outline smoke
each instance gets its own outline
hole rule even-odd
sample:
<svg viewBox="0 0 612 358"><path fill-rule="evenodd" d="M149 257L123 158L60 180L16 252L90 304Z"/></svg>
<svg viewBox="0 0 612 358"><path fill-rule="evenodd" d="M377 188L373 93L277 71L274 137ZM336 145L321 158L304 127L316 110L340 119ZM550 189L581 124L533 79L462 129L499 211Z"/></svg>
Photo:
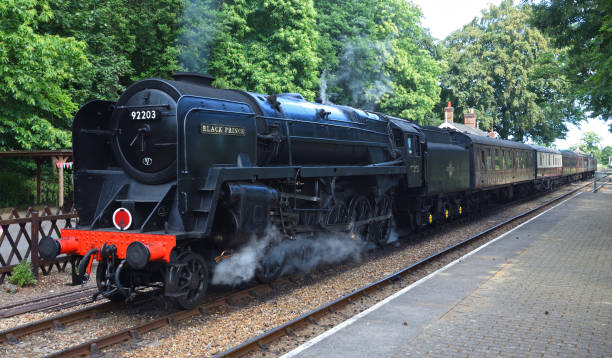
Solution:
<svg viewBox="0 0 612 358"><path fill-rule="evenodd" d="M235 286L252 279L263 258L271 262L281 262L285 256L285 263L282 275L300 272L306 273L321 265L338 263L350 259L359 260L366 245L360 239L352 239L349 234L339 233L326 233L313 236L307 235L298 236L294 239L281 241L282 235L277 228L271 227L262 238L252 238L249 243L243 247L235 254L216 265L213 272L212 283Z"/></svg>
<svg viewBox="0 0 612 358"><path fill-rule="evenodd" d="M369 38L362 37L347 41L336 71L330 75L325 69L321 77L321 98L323 102L331 100L335 102L371 111L375 110L383 95L392 90L392 80L385 69L385 64L393 53L390 39L373 41ZM332 90L328 94L328 88Z"/></svg>
<svg viewBox="0 0 612 358"><path fill-rule="evenodd" d="M282 235L276 227L269 227L261 238L254 237L243 247L235 254L230 257L223 260L215 266L211 283L214 284L224 284L233 286L252 279L255 275L255 271L264 255L269 244L282 240Z"/></svg>
<svg viewBox="0 0 612 358"><path fill-rule="evenodd" d="M185 71L209 74L209 60L211 55L213 42L218 38L220 27L218 21L219 15L214 0L186 0L179 22L180 30L180 35L178 40L179 60L181 66Z"/></svg>
<svg viewBox="0 0 612 358"><path fill-rule="evenodd" d="M396 229L395 225L394 224L389 235L389 237L385 244L386 245L400 241L399 240L399 235Z"/></svg>
<svg viewBox="0 0 612 358"><path fill-rule="evenodd" d="M320 94L319 96L321 100L322 104L330 104L330 102L327 96L327 82L326 78L327 74L327 70L323 70L321 75L320 82Z"/></svg>

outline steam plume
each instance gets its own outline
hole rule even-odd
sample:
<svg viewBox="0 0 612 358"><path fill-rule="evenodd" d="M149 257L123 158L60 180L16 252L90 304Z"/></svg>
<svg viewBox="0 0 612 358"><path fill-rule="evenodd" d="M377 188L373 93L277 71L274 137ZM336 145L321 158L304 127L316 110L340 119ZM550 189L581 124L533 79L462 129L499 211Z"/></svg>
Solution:
<svg viewBox="0 0 612 358"><path fill-rule="evenodd" d="M213 274L212 283L230 285L234 286L250 280L255 276L255 272L264 255L286 255L286 259L283 274L287 274L299 272L308 272L320 265L337 263L350 259L359 259L365 247L363 241L356 239L351 239L348 234L340 233L329 233L319 234L313 237L307 236L298 236L294 239L280 242L282 235L276 228L270 228L262 238L252 240L237 253L216 265ZM276 244L272 250L268 250L269 244Z"/></svg>

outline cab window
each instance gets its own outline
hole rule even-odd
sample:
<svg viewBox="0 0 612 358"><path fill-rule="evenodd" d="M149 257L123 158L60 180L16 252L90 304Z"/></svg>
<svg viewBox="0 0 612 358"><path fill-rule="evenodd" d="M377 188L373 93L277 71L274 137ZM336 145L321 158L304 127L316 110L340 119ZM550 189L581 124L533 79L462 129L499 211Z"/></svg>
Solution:
<svg viewBox="0 0 612 358"><path fill-rule="evenodd" d="M404 147L404 134L400 130L394 129L393 130L393 134L394 142L396 147L400 148Z"/></svg>
<svg viewBox="0 0 612 358"><path fill-rule="evenodd" d="M413 136L412 144L413 148L413 153L415 156L419 156L420 154L419 145L419 141L417 137L415 136Z"/></svg>
<svg viewBox="0 0 612 358"><path fill-rule="evenodd" d="M410 136L406 136L406 147L408 155L413 155L412 141L412 137Z"/></svg>

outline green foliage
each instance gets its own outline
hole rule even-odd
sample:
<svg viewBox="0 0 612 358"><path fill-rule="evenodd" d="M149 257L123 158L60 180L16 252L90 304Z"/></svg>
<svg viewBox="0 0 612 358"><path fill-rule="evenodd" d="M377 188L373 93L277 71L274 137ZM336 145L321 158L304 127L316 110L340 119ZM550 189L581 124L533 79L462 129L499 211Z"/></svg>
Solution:
<svg viewBox="0 0 612 358"><path fill-rule="evenodd" d="M612 157L612 146L605 146L601 151L600 155L598 159L598 163L605 165L607 165L609 162L610 161L610 157Z"/></svg>
<svg viewBox="0 0 612 358"><path fill-rule="evenodd" d="M601 154L601 150L599 149L599 145L601 141L602 137L597 134L598 133L592 132L584 132L582 136L579 145L575 148L583 152L594 156L599 159Z"/></svg>
<svg viewBox="0 0 612 358"><path fill-rule="evenodd" d="M216 76L216 86L239 88L266 93L299 92L309 99L314 99L314 91L318 85L317 65L319 61L315 52L318 34L315 28L315 13L312 0L235 0L225 2L220 6L218 23L219 35L214 44L209 66L211 74Z"/></svg>
<svg viewBox="0 0 612 358"><path fill-rule="evenodd" d="M321 35L318 48L323 78L321 94L336 103L380 111L393 115L416 121L421 124L433 124L438 116L431 112L438 100L440 91L438 81L443 66L432 55L433 41L420 24L421 13L413 4L402 0L396 0L383 2L372 0L361 1L355 0L342 1L324 0L316 0L315 5L318 12L317 27Z"/></svg>
<svg viewBox="0 0 612 358"><path fill-rule="evenodd" d="M141 0L137 1L111 0L102 2L89 0L52 0L51 7L56 16L44 27L45 32L67 36L71 36L87 44L86 55L92 66L88 71L75 72L76 79L71 83L74 97L81 104L93 99L101 99L114 100L131 82L147 77L167 77L178 68L178 50L175 45L178 34L178 19L182 6L183 0Z"/></svg>
<svg viewBox="0 0 612 358"><path fill-rule="evenodd" d="M36 285L37 281L33 273L31 263L25 260L22 260L14 267L9 278L9 282L17 285L21 287L28 285Z"/></svg>
<svg viewBox="0 0 612 358"><path fill-rule="evenodd" d="M83 71L88 67L88 62L84 54L85 44L73 38L42 34L38 30L39 25L50 20L54 16L46 0L5 0L0 3L0 77L0 150L13 149L44 149L65 148L70 146L70 137L66 130L70 125L69 119L77 107L68 88L75 74Z"/></svg>
<svg viewBox="0 0 612 358"><path fill-rule="evenodd" d="M35 185L32 185L28 178L22 174L20 174L9 172L0 172L0 207L2 208L13 207L30 204L35 201Z"/></svg>
<svg viewBox="0 0 612 358"><path fill-rule="evenodd" d="M130 55L130 62L133 69L133 73L128 83L147 77L167 78L179 69L178 58L179 54L176 44L179 33L179 20L185 0L130 0L126 6L127 36L133 38L134 51Z"/></svg>
<svg viewBox="0 0 612 358"><path fill-rule="evenodd" d="M36 166L34 162L30 160L18 158L3 158L0 162L0 208L26 208L33 205L36 201ZM58 170L48 161L43 161L41 167L41 205L58 206ZM64 207L68 209L72 207L73 191L73 172L70 170L64 170Z"/></svg>
<svg viewBox="0 0 612 358"><path fill-rule="evenodd" d="M576 106L576 97L595 115L610 118L612 59L612 2L604 0L545 0L535 5L514 6L509 0L485 10L482 15L438 45L420 24L422 15L416 6L405 0L111 0L2 0L0 7L0 149L49 149L70 147L70 120L79 105L93 99L114 100L131 82L147 77L167 78L177 70L207 73L216 77L215 85L225 88L238 88L265 93L300 92L310 101L319 94L335 103L388 113L426 125L437 124L441 115L441 103L452 100L459 118L465 109L474 107L483 130L494 128L504 138L513 137L519 141L527 136L544 145L565 134L565 122L575 123L584 118L583 109Z"/></svg>
<svg viewBox="0 0 612 358"><path fill-rule="evenodd" d="M523 140L527 135L538 142L548 144L566 133L565 121L576 123L584 118L582 111L577 107L571 92L571 85L564 75L564 51L552 47L547 37L530 24L531 12L528 6L514 6L511 1L505 0L498 6L493 5L470 23L452 34L445 41L446 49L445 54L448 70L442 77L443 99L452 101L460 114L468 108L474 108L483 129L488 130L492 127L504 138L512 137L517 140Z"/></svg>
<svg viewBox="0 0 612 358"><path fill-rule="evenodd" d="M567 77L572 83L579 97L593 116L600 116L606 120L612 119L612 93L610 89L612 85L612 2L608 0L545 0L534 3L534 23L552 37L559 48L567 48L569 53L566 71Z"/></svg>

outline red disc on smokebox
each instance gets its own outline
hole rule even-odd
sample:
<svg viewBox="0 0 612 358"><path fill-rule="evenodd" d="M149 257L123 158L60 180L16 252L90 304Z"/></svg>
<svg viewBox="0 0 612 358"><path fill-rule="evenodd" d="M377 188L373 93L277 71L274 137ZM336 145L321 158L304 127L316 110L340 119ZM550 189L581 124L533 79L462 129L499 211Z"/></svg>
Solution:
<svg viewBox="0 0 612 358"><path fill-rule="evenodd" d="M113 214L113 223L115 227L119 230L128 230L132 223L132 218L131 214L127 209L123 208L118 208Z"/></svg>

